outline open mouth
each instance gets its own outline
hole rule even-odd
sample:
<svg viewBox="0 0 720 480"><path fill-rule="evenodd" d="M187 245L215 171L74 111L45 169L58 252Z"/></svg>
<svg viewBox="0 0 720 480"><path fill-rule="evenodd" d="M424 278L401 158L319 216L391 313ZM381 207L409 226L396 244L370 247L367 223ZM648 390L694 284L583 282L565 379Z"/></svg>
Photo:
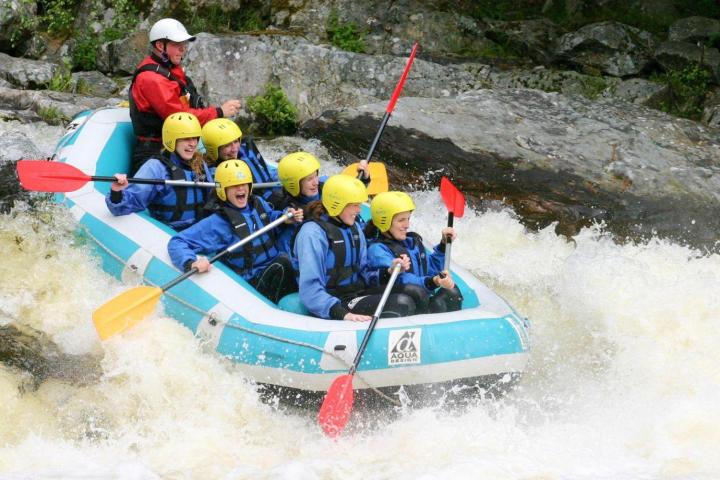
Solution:
<svg viewBox="0 0 720 480"><path fill-rule="evenodd" d="M239 192L235 193L235 198L237 202L241 203L246 201L247 199L247 192L243 191L241 192Z"/></svg>

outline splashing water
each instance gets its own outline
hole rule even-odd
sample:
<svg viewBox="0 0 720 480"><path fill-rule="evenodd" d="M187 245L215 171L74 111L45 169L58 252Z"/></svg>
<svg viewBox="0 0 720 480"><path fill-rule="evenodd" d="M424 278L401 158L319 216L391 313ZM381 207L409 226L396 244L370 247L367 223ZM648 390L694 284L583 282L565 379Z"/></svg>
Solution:
<svg viewBox="0 0 720 480"><path fill-rule="evenodd" d="M20 393L21 374L0 365L0 474L61 477L170 478L287 478L430 479L443 478L708 479L720 477L720 462L715 451L720 442L720 417L715 406L720 395L720 331L715 324L720 317L720 258L656 239L647 243L619 245L599 227L584 230L570 241L555 234L551 226L536 233L527 231L510 210L468 212L454 223L458 232L452 258L498 292L533 322L533 349L529 368L516 390L500 400L482 400L458 412L441 407L403 410L397 418L372 427L361 425L335 443L323 437L312 412L290 412L261 402L255 386L229 361L204 351L189 331L168 317L156 315L101 345L90 323L92 309L127 288L105 275L74 230L74 221L63 208L48 206L32 212L17 209L1 218L0 311L4 321L15 319L48 333L66 352L102 355L103 379L94 385L77 386L49 379L35 391ZM416 192L412 226L429 244L437 242L447 214L437 192Z"/></svg>

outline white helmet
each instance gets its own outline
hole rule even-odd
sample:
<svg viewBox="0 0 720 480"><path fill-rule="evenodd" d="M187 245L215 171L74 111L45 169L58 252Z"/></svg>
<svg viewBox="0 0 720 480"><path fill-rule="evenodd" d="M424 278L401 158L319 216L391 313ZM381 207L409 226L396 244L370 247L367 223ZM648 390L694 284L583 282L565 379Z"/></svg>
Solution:
<svg viewBox="0 0 720 480"><path fill-rule="evenodd" d="M149 34L149 41L153 43L158 40L169 40L174 42L195 41L196 37L189 34L183 24L176 20L171 18L165 18L156 22L151 28Z"/></svg>

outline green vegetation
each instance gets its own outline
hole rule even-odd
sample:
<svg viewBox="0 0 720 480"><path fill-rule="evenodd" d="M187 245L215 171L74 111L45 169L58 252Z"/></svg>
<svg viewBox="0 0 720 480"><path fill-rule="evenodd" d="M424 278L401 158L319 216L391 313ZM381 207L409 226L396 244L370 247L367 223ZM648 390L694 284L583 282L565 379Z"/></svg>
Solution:
<svg viewBox="0 0 720 480"><path fill-rule="evenodd" d="M65 60L54 72L52 77L47 85L47 89L60 92L70 92L72 89L72 76L69 61Z"/></svg>
<svg viewBox="0 0 720 480"><path fill-rule="evenodd" d="M183 23L190 32L203 32L222 33L256 31L265 29L270 24L269 9L265 8L263 3L249 1L243 2L233 9L225 8L221 5L199 6L192 4L187 0L180 0L167 5L160 16L175 18Z"/></svg>
<svg viewBox="0 0 720 480"><path fill-rule="evenodd" d="M343 50L358 53L365 53L365 38L366 32L362 30L352 22L345 23L341 23L337 11L333 10L329 16L326 23L326 33L331 44Z"/></svg>
<svg viewBox="0 0 720 480"><path fill-rule="evenodd" d="M66 36L73 32L73 25L75 18L75 14L78 4L77 0L46 0L38 2L39 8L43 12L40 16L40 23L45 27L47 32L55 36Z"/></svg>
<svg viewBox="0 0 720 480"><path fill-rule="evenodd" d="M298 116L297 108L290 102L282 89L278 86L272 84L268 84L263 95L249 98L247 103L249 111L254 114L256 120L262 133L270 135L286 135L293 134L297 130Z"/></svg>
<svg viewBox="0 0 720 480"><path fill-rule="evenodd" d="M96 53L99 45L97 36L86 32L76 40L76 44L72 51L72 65L75 70L84 71L96 70Z"/></svg>
<svg viewBox="0 0 720 480"><path fill-rule="evenodd" d="M606 82L602 77L597 76L583 76L580 82L581 86L581 91L582 95L591 100L597 99L608 86Z"/></svg>
<svg viewBox="0 0 720 480"><path fill-rule="evenodd" d="M653 79L666 84L668 88L668 98L660 104L660 109L673 115L696 120L700 119L703 109L703 104L712 80L712 74L706 67L699 64L693 64L683 69L670 71Z"/></svg>
<svg viewBox="0 0 720 480"><path fill-rule="evenodd" d="M69 120L59 109L53 106L48 107L41 107L37 110L37 114L39 115L42 120L51 125L61 125Z"/></svg>

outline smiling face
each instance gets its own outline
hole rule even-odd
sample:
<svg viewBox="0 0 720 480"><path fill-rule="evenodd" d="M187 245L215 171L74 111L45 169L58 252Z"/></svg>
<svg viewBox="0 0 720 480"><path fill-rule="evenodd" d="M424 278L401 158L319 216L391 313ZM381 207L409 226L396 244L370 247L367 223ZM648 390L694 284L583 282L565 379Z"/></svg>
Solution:
<svg viewBox="0 0 720 480"><path fill-rule="evenodd" d="M234 159L238 158L238 153L240 149L240 141L236 139L236 140L227 144L223 145L218 148L218 160L221 161L227 160Z"/></svg>
<svg viewBox="0 0 720 480"><path fill-rule="evenodd" d="M348 203L340 213L338 217L341 221L347 225L354 225L357 215L359 215L361 207L360 208L360 203Z"/></svg>
<svg viewBox="0 0 720 480"><path fill-rule="evenodd" d="M411 213L413 213L409 211L407 212L401 212L395 215L392 220L388 233L395 239L399 241L402 241L406 239L409 228Z"/></svg>
<svg viewBox="0 0 720 480"><path fill-rule="evenodd" d="M191 138L182 138L176 140L175 149L176 154L183 160L188 163L192 159L194 155L198 145L199 137L193 137Z"/></svg>
<svg viewBox="0 0 720 480"><path fill-rule="evenodd" d="M312 197L318 194L319 190L319 178L318 171L316 171L311 174L305 177L300 180L300 191L301 195L308 197Z"/></svg>
<svg viewBox="0 0 720 480"><path fill-rule="evenodd" d="M188 47L188 42L176 42L168 40L167 45L165 50L168 57L171 63L175 65L180 65L185 54L186 54ZM158 54L162 54L162 41L158 41L156 44L156 49L158 49Z"/></svg>
<svg viewBox="0 0 720 480"><path fill-rule="evenodd" d="M226 188L227 201L237 208L243 208L247 205L250 192L250 184L240 184L242 185L237 185Z"/></svg>

